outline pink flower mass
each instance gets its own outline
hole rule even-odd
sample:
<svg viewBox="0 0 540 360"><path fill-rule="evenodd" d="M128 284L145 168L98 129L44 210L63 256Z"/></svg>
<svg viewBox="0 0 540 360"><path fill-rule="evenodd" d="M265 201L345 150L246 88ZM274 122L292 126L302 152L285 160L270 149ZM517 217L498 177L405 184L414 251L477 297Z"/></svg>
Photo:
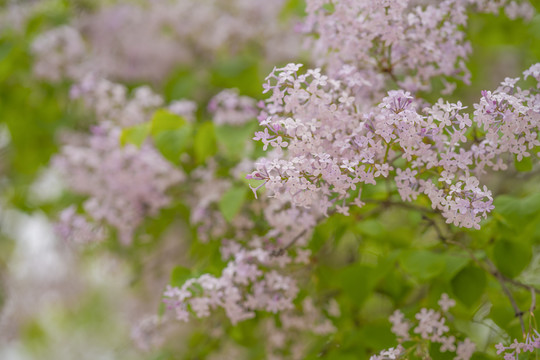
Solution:
<svg viewBox="0 0 540 360"><path fill-rule="evenodd" d="M483 74L494 41L510 28L539 30L538 6L534 1L496 0L215 0L81 1L74 4L52 3L44 12L39 1L11 4L0 15L5 22L6 36L29 36L20 55L0 70L0 78L10 80L5 95L23 97L27 86L42 90L24 97L59 100L41 106L58 125L50 133L49 154L30 172L6 176L5 184L46 170L58 175L61 194L55 203L27 198L37 180L0 195L0 204L54 213L54 234L81 259L105 252L129 269L121 284L130 291L146 291L144 300L122 303L122 316L129 318L131 336L144 355L132 359L455 359L532 359L540 349L536 304L540 276L538 172L540 136L540 59L515 50L507 72ZM15 125L0 123L0 161L7 143L21 141ZM20 333L39 334L55 327L27 323ZM20 63L28 67L20 79L5 76ZM12 159L33 159L19 147ZM504 25L493 37L480 30L495 29L499 23ZM493 85L476 83L489 77ZM0 225L7 221L0 207ZM17 48L14 42L0 48ZM10 169L21 165L10 160ZM0 166L0 190L4 183Z"/></svg>

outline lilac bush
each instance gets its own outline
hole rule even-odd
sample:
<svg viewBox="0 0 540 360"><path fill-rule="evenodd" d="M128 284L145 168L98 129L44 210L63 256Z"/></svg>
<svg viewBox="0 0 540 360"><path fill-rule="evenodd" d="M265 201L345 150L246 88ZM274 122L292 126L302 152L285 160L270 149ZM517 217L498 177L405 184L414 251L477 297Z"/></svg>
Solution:
<svg viewBox="0 0 540 360"><path fill-rule="evenodd" d="M28 44L29 78L61 93L65 117L73 116L77 122L55 131L57 150L48 165L61 176L67 194L53 206L56 234L68 246L95 243L94 251L109 253L132 267L135 291L151 290L143 296L161 304L156 312L141 311L130 334L141 351L163 358L328 359L455 359L488 358L525 359L538 354L539 336L535 320L539 273L540 205L537 182L540 114L540 63L527 64L520 75L502 73L501 84L468 98L464 89L478 80L470 66L476 50L468 37L482 19L531 28L538 24L534 2L467 0L339 0L273 1L158 0L145 2L114 1L83 9L63 24L42 28ZM258 97L250 90L261 83Z"/></svg>

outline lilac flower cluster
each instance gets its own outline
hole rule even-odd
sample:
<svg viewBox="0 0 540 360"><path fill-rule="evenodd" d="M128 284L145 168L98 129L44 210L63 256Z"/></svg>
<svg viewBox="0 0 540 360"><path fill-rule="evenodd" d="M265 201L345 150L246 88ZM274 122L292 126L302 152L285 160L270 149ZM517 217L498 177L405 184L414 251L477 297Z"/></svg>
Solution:
<svg viewBox="0 0 540 360"><path fill-rule="evenodd" d="M287 348L293 359L302 359L306 347L289 341L296 331L325 335L336 331L333 324L308 296L300 306L294 303L302 287L298 269L312 262L311 253L306 247L317 221L334 211L348 216L351 206L363 207L362 188L385 180L406 202L425 196L437 212L455 226L478 229L483 218L493 209L493 193L479 181L487 171L505 170L511 161L537 156L540 115L540 63L522 73L537 80L537 89L522 90L517 79L507 78L495 91L485 91L470 112L461 102L428 104L417 93L430 90L435 79L445 83L444 93L452 92L455 80L469 81L470 75L464 63L472 49L464 37L468 7L489 13L504 9L508 16L528 18L532 13L529 3L501 0L388 1L307 0L307 19L301 30L317 35L307 42L319 67L302 72L300 63L273 69L263 89L270 96L262 105L234 90L223 90L207 105L216 125L242 125L257 117L262 128L253 138L262 143L267 155L255 162L246 158L227 175L213 157L187 175L164 159L148 140L139 147L120 144L121 129L147 122L154 111L163 106L194 123L196 104L185 99L166 105L163 98L144 85L129 92L125 86L103 79L102 74L118 79L160 81L177 65L215 56L227 45L239 50L256 38L262 39L268 56L289 57L275 49L294 49L279 43L297 37L283 36L284 28L277 20L284 1L235 0L230 2L156 0L143 7L133 2L106 7L92 14L84 14L75 27L60 27L38 37L33 45L36 75L55 82L65 77L79 81L70 91L99 119L89 135L69 133L54 163L74 192L86 196L81 215L72 206L63 212L57 230L64 239L81 242L104 239L112 228L124 244L132 243L136 229L146 217L153 216L173 201L167 191L184 181L191 191L182 199L191 209L189 222L202 242L219 240L222 259L228 263L219 275L206 274L187 280L182 286L167 286L163 300L179 321L208 317L213 310L223 311L233 324L255 317L258 312L279 313L279 321L267 322L269 358ZM442 312L421 308L414 325L398 310L389 318L400 345L373 356L371 360L396 359L415 351L423 356L428 343L439 343L441 352L456 352L455 360L470 360L476 346L468 339L461 341L451 334L444 314L456 303L445 294L439 302ZM225 193L236 185L245 169L257 168L246 177L261 181L255 192L264 186L269 197L243 205L233 219L226 219L219 205ZM511 350L508 359L538 346L538 334L522 343L498 347L499 352ZM133 335L141 341L160 324L153 317ZM336 302L326 313L339 316Z"/></svg>
<svg viewBox="0 0 540 360"><path fill-rule="evenodd" d="M86 60L87 53L87 49L81 34L74 28L70 26L62 26L38 35L32 44L31 50L36 60L34 62L34 74L38 77L50 81L59 81L64 78L76 79L84 75L89 69L89 64Z"/></svg>
<svg viewBox="0 0 540 360"><path fill-rule="evenodd" d="M298 288L294 279L289 276L280 274L276 271L264 271L262 267L275 266L278 260L272 257L269 252L259 249L250 251L243 251L236 254L234 260L227 265L220 277L214 277L208 274L189 280L179 288L168 287L165 293L165 302L169 307L174 309L179 320L189 321L190 315L189 311L193 311L197 317L206 317L210 315L210 310L218 307L222 307L233 324L254 317L256 310L264 310L275 313L280 311L293 309L293 302L298 292Z"/></svg>
<svg viewBox="0 0 540 360"><path fill-rule="evenodd" d="M53 166L60 171L72 191L89 197L82 205L86 213L97 223L110 225L117 231L120 241L126 245L132 242L135 230L146 217L156 215L160 209L167 206L172 199L166 194L168 189L183 180L185 176L183 172L164 159L151 143L146 142L139 148L132 144L121 145L120 138L123 127L148 121L152 112L162 104L162 99L147 87L141 87L134 90L133 96L128 96L126 87L105 80L87 76L83 82L73 88L72 94L77 97L81 97L88 108L94 112L98 120L98 124L92 127L91 135L68 134L65 138L63 147L53 161ZM63 220L72 221L71 227L82 222L70 210L61 218L60 235L71 239L72 232Z"/></svg>
<svg viewBox="0 0 540 360"><path fill-rule="evenodd" d="M519 342L516 338L513 343L506 347L501 343L500 343L495 346L497 350L497 355L504 353L504 360L519 360L519 354L528 352L532 353L540 349L540 335L536 329L533 329L534 334L527 333L523 342Z"/></svg>
<svg viewBox="0 0 540 360"><path fill-rule="evenodd" d="M262 142L266 150L270 145L276 154L260 160L250 178L263 181L270 196L280 197L287 193L294 205L308 207L315 201L325 210L335 206L338 212L348 214L349 204L363 205L360 197L363 184L375 184L379 178L392 178L403 200L412 201L423 193L431 200L433 208L441 212L448 222L457 226L479 228L479 222L493 209L491 192L476 178L488 169L498 170L506 168L506 164L516 156L518 160L530 156L538 144L538 127L540 123L540 97L537 90L523 90L516 85L517 79L507 79L493 92L483 92L480 102L474 105L474 114L465 113L463 104L439 101L428 107L404 90L391 90L377 105L369 107L356 101L352 90L343 82L321 74L319 69L309 70L304 74L298 74L300 64L290 64L284 68L276 69L267 77L266 91L271 91L271 95L258 119L265 130L257 132L254 139ZM538 64L524 73L533 75ZM473 140L466 137L472 132L477 134Z"/></svg>
<svg viewBox="0 0 540 360"><path fill-rule="evenodd" d="M443 314L433 309L422 308L414 317L419 321L413 329L413 325L409 320L405 319L404 314L397 309L389 318L392 324L392 331L398 338L400 344L396 347L381 351L378 355L371 356L370 360L375 360L398 359L414 351L420 356L424 358L430 358L428 353L422 353L428 350L419 344L427 342L440 344L440 352L456 352L455 360L469 360L474 353L476 345L467 338L460 342L456 343L456 337L452 335L447 335L450 329L446 324L446 319ZM455 306L455 301L449 298L447 294L443 294L438 302L443 312L447 313L449 308ZM416 343L406 349L403 344ZM416 335L411 336L410 329Z"/></svg>
<svg viewBox="0 0 540 360"><path fill-rule="evenodd" d="M310 251L304 248L320 213L288 206L289 201L282 199L266 199L262 202L251 202L229 223L216 206L225 191L232 186L232 179L219 178L214 174L217 170L215 162L210 161L208 167L202 167L190 173L190 179L194 181L194 193L186 198L193 208L191 219L192 225L196 227L200 240L220 239L222 259L229 262L219 278L206 274L198 278L189 280L182 287L170 287L165 293L165 301L169 307L175 311L179 319L187 321L192 313L199 318L209 316L212 309L223 308L233 324L254 316L256 311L276 312L293 309L293 303L298 291L296 281L286 269L295 264L309 264ZM262 217L268 225L262 234L256 236L254 217ZM295 244L293 252L280 251L289 244Z"/></svg>
<svg viewBox="0 0 540 360"><path fill-rule="evenodd" d="M123 147L119 141L120 132L119 128L109 129L103 126L96 126L91 136L81 143L65 144L54 161L54 165L61 173L72 191L88 197L83 206L86 213L96 221L108 224L115 228L122 243L127 244L131 243L135 230L146 217L156 215L160 209L168 205L172 199L166 194L167 189L184 179L184 175L180 170L175 168L156 150L149 144L144 144L140 149L130 143Z"/></svg>
<svg viewBox="0 0 540 360"><path fill-rule="evenodd" d="M238 89L227 89L222 91L212 98L208 105L208 109L213 115L213 122L217 125L229 124L232 125L242 125L256 118L258 114L256 100L250 97L239 95Z"/></svg>
<svg viewBox="0 0 540 360"><path fill-rule="evenodd" d="M433 2L414 0L357 1L351 0L330 1L326 0L307 0L307 19L303 28L304 32L318 35L308 40L308 45L318 66L326 66L328 73L332 78L341 79L356 93L366 98L377 98L384 90L389 80L397 83L401 89L415 93L420 90L429 91L431 87L431 79L445 77L470 82L470 74L464 63L471 52L471 47L465 36L465 29L467 25L467 7L472 4L477 11L496 13L502 8L511 18L522 17L530 20L534 10L528 2L502 1L448 0ZM452 92L456 85L444 79L446 93Z"/></svg>
<svg viewBox="0 0 540 360"><path fill-rule="evenodd" d="M259 331L267 335L266 349L268 359L282 359L280 354L288 353L291 359L303 359L308 349L306 338L309 334L321 336L334 332L335 328L330 319L308 297L296 306L293 301L297 298L301 279L300 273L310 261L311 252L305 247L320 214L314 211L290 206L287 200L270 198L245 203L240 212L230 221L226 221L218 206L223 194L239 180L241 170L232 169L228 178L218 174L220 170L217 161L210 159L207 164L191 172L188 179L193 192L185 197L191 209L191 225L197 229L198 239L202 241L219 241L222 259L228 263L219 276L207 274L189 280L181 286L167 288L164 294L164 301L171 312L167 313L182 321L188 321L195 317L199 318L208 317L213 313L223 311L233 324L256 316L256 312L267 312L279 314L279 318L270 318L260 323ZM339 307L335 301L329 303L326 313L332 317L339 317ZM253 162L244 160L237 168L252 168ZM269 224L261 229L261 223Z"/></svg>
<svg viewBox="0 0 540 360"><path fill-rule="evenodd" d="M74 99L81 99L84 104L89 110L93 111L101 123L114 124L115 126L124 127L140 124L149 120L153 112L164 105L164 101L161 96L153 92L151 88L145 85L138 87L130 94L125 86L97 76L93 74L86 74L79 82L72 86L71 91L71 97ZM188 107L184 109L176 109L176 113L195 110L195 107ZM174 109L175 103L169 105ZM190 117L194 114L184 114Z"/></svg>
<svg viewBox="0 0 540 360"><path fill-rule="evenodd" d="M182 64L192 64L203 59L212 60L225 50L229 53L237 53L254 42L258 44L269 61L280 61L293 58L298 53L300 37L290 33L292 19L280 22L280 16L285 0L268 1L260 0L233 0L225 2L216 0L156 0L142 3L123 1L103 5L95 12L81 13L73 24L54 29L39 35L34 42L33 50L37 60L35 70L36 75L54 81L64 78L77 79L90 71L113 80L162 82L173 69Z"/></svg>
<svg viewBox="0 0 540 360"><path fill-rule="evenodd" d="M217 169L217 165L215 161L209 160L206 166L197 168L191 173L189 178L192 182L192 192L188 194L186 200L191 205L190 222L197 229L198 239L203 242L207 242L211 239L217 239L225 235L228 228L227 222L218 208L218 203L227 190L231 188L232 182L228 179L218 178L216 174ZM238 216L234 220L237 231L243 227L238 223ZM251 229L250 223L246 225Z"/></svg>
<svg viewBox="0 0 540 360"><path fill-rule="evenodd" d="M105 227L88 220L83 214L78 214L74 206L70 206L62 211L58 221L55 225L57 234L63 239L71 243L86 244L103 241L107 238L108 233Z"/></svg>
<svg viewBox="0 0 540 360"><path fill-rule="evenodd" d="M298 261L304 262L309 253L301 248L319 217L334 208L347 215L350 203L362 206L361 187L363 183L374 184L379 177L393 177L403 200L412 200L421 194L427 195L438 210L451 222L459 226L478 227L479 222L492 208L492 196L487 188L481 187L476 176L489 168L496 168L498 159L508 153L516 154L518 147L511 145L499 151L485 141L469 142L465 135L472 129L507 138L519 138L528 133L534 134L537 126L536 115L528 105L539 102L536 94L502 86L493 93L499 96L508 96L507 119L513 115L525 124L518 129L493 127L493 122L501 122L498 118L477 123L473 121L461 103L452 104L441 101L430 107L404 90L390 91L379 103L362 99L355 87L359 84L370 86L370 82L359 75L359 83L351 84L344 80L323 75L320 69L309 70L304 74L298 74L300 64L290 64L271 73L264 91L272 93L258 119L265 130L256 133L255 139L262 141L265 150L272 146L272 151L257 163L257 169L247 177L262 181L271 196L258 203L271 230L260 236L249 235L254 224L240 213L231 224L225 221L215 205L230 186L230 182L216 177L210 166L193 172L198 176L192 222L199 225L199 235L205 240L222 237L231 232L235 235L221 238L223 260L232 259L220 277L206 275L189 281L182 287L168 289L165 295L167 304L176 311L180 319L187 320L192 312L199 317L208 316L211 309L222 307L234 323L253 316L256 310L271 311L290 308L292 299L270 287L264 280L264 273L280 274L274 270ZM456 346L451 338L444 338L439 334L448 348L459 348L458 355L466 359L471 347L468 342ZM236 107L239 101L228 93L218 95L211 103L210 110L215 110L227 100ZM278 250L294 243L294 256ZM477 109L478 114L496 115L479 105ZM527 138L527 147L535 146L536 141L530 134ZM519 104L527 104L525 121ZM268 300L272 297L283 302L277 305ZM251 301L257 288L259 300ZM248 256L254 252L259 256ZM253 205L251 211L258 211Z"/></svg>

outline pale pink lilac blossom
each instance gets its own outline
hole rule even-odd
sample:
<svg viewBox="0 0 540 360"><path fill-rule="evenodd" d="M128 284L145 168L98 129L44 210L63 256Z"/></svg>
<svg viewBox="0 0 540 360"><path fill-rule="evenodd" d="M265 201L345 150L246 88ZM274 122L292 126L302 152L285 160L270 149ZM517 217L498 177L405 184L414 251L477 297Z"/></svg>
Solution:
<svg viewBox="0 0 540 360"><path fill-rule="evenodd" d="M31 46L31 51L35 58L34 65L34 73L37 77L54 82L59 81L66 77L69 78L79 78L91 69L87 58L87 47L82 37L76 28L65 25L40 34L34 40Z"/></svg>
<svg viewBox="0 0 540 360"><path fill-rule="evenodd" d="M59 153L53 160L53 166L60 171L71 191L88 197L83 204L84 211L98 224L111 226L117 233L118 237L123 244L132 243L137 227L149 216L155 216L163 208L169 205L172 200L166 191L186 178L184 172L175 167L160 154L148 140L139 147L132 144L121 145L120 138L124 127L139 124L150 120L152 113L163 104L163 99L148 87L138 87L130 95L123 85L89 75L72 88L72 97L82 98L84 104L97 117L97 125L93 125L89 135L72 133L65 136L64 144Z"/></svg>
<svg viewBox="0 0 540 360"><path fill-rule="evenodd" d="M470 75L465 63L472 51L464 30L468 24L468 10L498 14L500 9L504 10L509 17L530 19L535 12L529 2L478 0L446 0L435 2L408 0L387 1L323 0L307 0L307 16L302 30L306 33L316 35L308 39L307 45L311 50L317 66L325 66L327 72L332 78L341 80L346 83L358 100L378 98L382 95L389 84L393 83L405 90L413 93L432 90L431 80L437 78L444 79L446 93L450 93L453 87L450 82L459 80L470 83Z"/></svg>
<svg viewBox="0 0 540 360"><path fill-rule="evenodd" d="M483 92L479 103L474 105L474 112L467 113L461 102L449 103L441 99L432 106L424 106L408 92L401 90L391 90L377 105L367 108L350 98L351 90L346 84L322 74L320 69L309 70L304 74L298 74L301 64L290 64L283 68L276 69L268 76L264 91L272 93L258 119L264 130L256 133L254 139L263 142L264 149L273 148L272 156L260 159L248 178L262 181L270 197L288 196L294 205L309 208L315 201L324 212L335 207L338 212L348 215L348 209L360 196L359 190L366 184L375 184L383 178L393 179L403 201L413 201L422 193L431 200L433 208L441 212L448 222L460 227L479 228L479 223L493 208L492 192L477 179L489 169L501 170L516 156L518 160L533 155L532 150L540 144L537 133L540 122L540 97L537 90L524 90L506 81L493 92ZM479 134L472 140L466 136L471 130Z"/></svg>
<svg viewBox="0 0 540 360"><path fill-rule="evenodd" d="M521 342L514 338L514 342L508 346L504 346L501 342L495 346L497 350L497 355L504 354L504 360L519 360L519 354L528 352L533 353L540 349L540 335L536 329L533 329L533 332L529 331L526 335L525 340L521 341Z"/></svg>
<svg viewBox="0 0 540 360"><path fill-rule="evenodd" d="M450 329L446 322L447 318L443 314L447 312L449 308L454 306L455 302L444 293L438 303L441 307L443 313L437 311L433 309L422 308L415 316L416 324L406 319L404 315L400 310L396 310L389 318L392 325L391 331L397 336L399 344L397 347L384 350L377 355L372 356L369 360L401 359L403 355L408 354L414 350L418 355L430 357L428 353L420 353L426 351L423 346L418 346L419 343L435 343L440 344L439 352L455 352L454 360L469 360L473 354L476 348L475 344L467 338L458 342L455 336L449 333ZM409 344L409 348L404 347L405 343Z"/></svg>
<svg viewBox="0 0 540 360"><path fill-rule="evenodd" d="M209 112L213 115L213 122L217 125L242 125L257 118L258 112L257 104L256 100L247 96L240 96L238 89L226 89L219 93L210 100L208 107Z"/></svg>
<svg viewBox="0 0 540 360"><path fill-rule="evenodd" d="M179 320L188 321L193 313L198 317L208 317L211 311L219 307L223 309L230 320L234 324L255 317L255 311L265 311L273 313L293 309L293 302L299 290L294 279L275 270L266 270L270 267L279 267L276 258L272 257L270 253L261 249L256 249L235 254L234 260L230 261L219 277L206 274L189 280L180 287L168 287L164 294L164 301L170 309L174 310Z"/></svg>
<svg viewBox="0 0 540 360"><path fill-rule="evenodd" d="M150 87L145 85L137 87L130 94L124 85L110 81L95 74L89 73L73 85L70 91L71 99L81 99L85 106L90 110L94 112L100 123L107 123L115 126L126 127L143 123L149 121L152 115L156 110L165 105L162 96L154 92ZM182 110L183 116L190 118L194 116L195 106L176 102L171 104L173 110L177 111ZM183 108L179 109L179 103Z"/></svg>
<svg viewBox="0 0 540 360"><path fill-rule="evenodd" d="M81 244L88 244L103 241L108 237L108 233L105 227L88 220L84 215L78 214L74 206L70 206L61 212L58 221L55 225L55 231L60 237L70 243Z"/></svg>
<svg viewBox="0 0 540 360"><path fill-rule="evenodd" d="M157 215L160 209L169 205L172 199L167 195L167 190L185 178L183 172L175 168L156 150L149 144L144 144L139 148L132 144L120 145L120 128L108 129L102 126L98 126L93 129L93 134L81 144L65 144L52 163L62 174L71 191L88 197L83 206L86 213L95 221L110 225L117 231L120 241L124 244L131 244L136 229L146 217Z"/></svg>
<svg viewBox="0 0 540 360"><path fill-rule="evenodd" d="M116 81L163 83L174 70L181 66L200 65L201 58L210 63L223 54L235 55L255 43L268 61L290 60L299 54L300 35L290 31L294 19L283 19L280 14L286 2L282 0L224 0L155 0L141 3L125 1L102 5L94 12L81 12L71 24L48 31L39 36L33 45L36 62L36 75L54 81L63 79L78 80L88 72L93 72Z"/></svg>

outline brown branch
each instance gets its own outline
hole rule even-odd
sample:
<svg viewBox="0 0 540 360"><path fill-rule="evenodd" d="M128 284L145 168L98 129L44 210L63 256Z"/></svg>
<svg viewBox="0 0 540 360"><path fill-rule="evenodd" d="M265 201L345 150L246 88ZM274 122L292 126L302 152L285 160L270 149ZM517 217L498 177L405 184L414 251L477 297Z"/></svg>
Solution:
<svg viewBox="0 0 540 360"><path fill-rule="evenodd" d="M532 317L533 315L534 317L534 311L536 308L536 293L535 288L531 286L530 288L531 294L531 305L529 310Z"/></svg>
<svg viewBox="0 0 540 360"><path fill-rule="evenodd" d="M525 284L516 280L505 276L506 275L501 274L502 278L507 282L517 287L519 287L526 290L533 291L540 294L540 289L537 288L533 286Z"/></svg>
<svg viewBox="0 0 540 360"><path fill-rule="evenodd" d="M305 229L296 236L288 243L285 246L272 251L269 255L275 257L283 255L290 247L291 247L303 236L307 233L308 229Z"/></svg>
<svg viewBox="0 0 540 360"><path fill-rule="evenodd" d="M444 242L448 242L448 239L443 234L441 230L435 221L436 220L434 220L430 218L425 215L422 215L422 219L427 221L435 230L440 240Z"/></svg>
<svg viewBox="0 0 540 360"><path fill-rule="evenodd" d="M519 318L523 336L525 336L525 327L523 319L524 312L520 310L512 294L505 284L505 280L501 273L495 269L493 271L494 276L498 279L501 286L505 294L509 300L515 312L515 316ZM495 266L488 260L485 261L490 267L495 268Z"/></svg>

